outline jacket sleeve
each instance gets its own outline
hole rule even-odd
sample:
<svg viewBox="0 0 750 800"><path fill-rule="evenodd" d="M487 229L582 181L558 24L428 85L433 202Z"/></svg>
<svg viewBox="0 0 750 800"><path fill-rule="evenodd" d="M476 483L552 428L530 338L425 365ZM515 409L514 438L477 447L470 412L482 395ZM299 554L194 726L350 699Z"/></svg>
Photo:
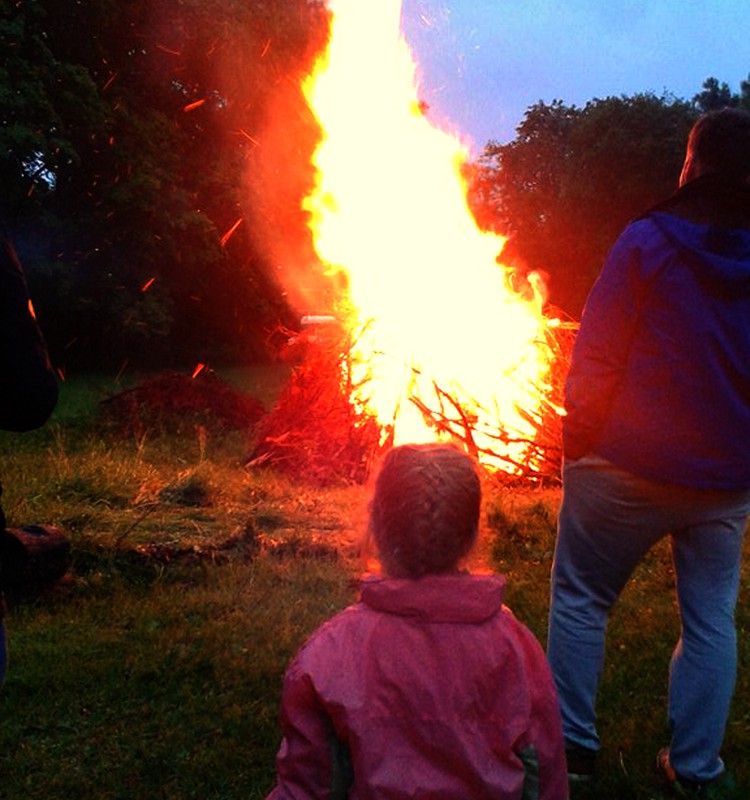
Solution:
<svg viewBox="0 0 750 800"><path fill-rule="evenodd" d="M58 386L41 332L34 317L23 271L9 240L0 234L0 429L19 432L31 430L44 424L54 409L58 396Z"/></svg>
<svg viewBox="0 0 750 800"><path fill-rule="evenodd" d="M303 669L299 656L292 663L285 677L281 705L281 725L283 738L276 760L276 784L266 800L345 800L352 781L352 774L348 750L336 736L332 722L315 688L311 676Z"/></svg>
<svg viewBox="0 0 750 800"><path fill-rule="evenodd" d="M568 780L561 718L558 699L551 672L542 648L531 632L524 628L521 635L527 690L530 698L528 727L517 746L517 754L524 765L525 773L523 800L565 800L568 796Z"/></svg>
<svg viewBox="0 0 750 800"><path fill-rule="evenodd" d="M587 300L574 346L565 388L565 405L566 415L563 419L563 448L566 459L576 459L592 451L607 419L609 411L627 365L629 350L639 313L641 251L637 243L637 235L631 226L624 232L613 247Z"/></svg>

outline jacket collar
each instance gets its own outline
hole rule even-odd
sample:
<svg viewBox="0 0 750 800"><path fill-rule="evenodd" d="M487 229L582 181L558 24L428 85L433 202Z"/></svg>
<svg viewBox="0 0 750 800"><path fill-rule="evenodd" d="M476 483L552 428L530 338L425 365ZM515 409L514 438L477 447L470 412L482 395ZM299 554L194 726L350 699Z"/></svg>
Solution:
<svg viewBox="0 0 750 800"><path fill-rule="evenodd" d="M470 575L463 572L443 575L429 575L416 579L398 579L379 576L367 576L360 585L361 601L369 607L385 613L418 619L427 622L483 622L496 614L503 606L505 577L497 575Z"/></svg>
<svg viewBox="0 0 750 800"><path fill-rule="evenodd" d="M743 228L750 227L750 187L742 183L733 182L719 175L708 173L688 182L681 187L671 196L651 207L637 219L641 219L655 212L669 213L695 222L715 225L728 228Z"/></svg>

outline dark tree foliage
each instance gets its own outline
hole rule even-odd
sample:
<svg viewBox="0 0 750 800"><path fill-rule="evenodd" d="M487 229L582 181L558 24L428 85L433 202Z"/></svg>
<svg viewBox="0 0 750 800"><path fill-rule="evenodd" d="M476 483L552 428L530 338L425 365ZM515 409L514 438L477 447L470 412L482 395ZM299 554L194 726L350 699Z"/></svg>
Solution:
<svg viewBox="0 0 750 800"><path fill-rule="evenodd" d="M703 82L702 91L693 97L693 101L699 110L703 113L727 107L738 107L750 110L750 74L747 80L741 80L739 94L732 92L728 84L712 77Z"/></svg>
<svg viewBox="0 0 750 800"><path fill-rule="evenodd" d="M703 83L703 91L694 96L694 101L700 110L703 113L731 106L735 106L739 103L737 96L732 94L731 90L728 84L724 82L719 82L715 77L710 77Z"/></svg>
<svg viewBox="0 0 750 800"><path fill-rule="evenodd" d="M127 361L138 367L248 360L263 356L266 337L279 323L292 324L300 310L319 311L333 287L315 280L317 265L300 203L314 181L310 160L319 133L302 97L300 83L325 43L328 15L320 0L0 0L0 223L8 229L27 268L37 311L57 365L111 367ZM675 188L689 126L698 112L725 105L750 106L750 75L737 94L712 77L690 103L651 95L594 100L582 108L555 103L531 106L510 145L489 144L473 170L472 203L480 224L511 236L503 259L550 275L551 301L576 316L605 254L628 219Z"/></svg>
<svg viewBox="0 0 750 800"><path fill-rule="evenodd" d="M583 109L557 102L539 103L529 108L513 142L503 145L488 143L477 167L472 199L479 223L509 236L501 259L522 270L542 270L548 277L551 303L577 318L606 254L624 225L640 212L671 193L677 186L687 135L697 113L688 102L647 94L592 100Z"/></svg>
<svg viewBox="0 0 750 800"><path fill-rule="evenodd" d="M0 0L0 177L3 189L0 199L0 212L7 225L26 210L48 203L52 195L52 182L81 165L76 142L87 138L104 125L105 114L100 102L95 84L84 67L59 59L54 53L45 34L44 22L47 15L41 3L23 3Z"/></svg>
<svg viewBox="0 0 750 800"><path fill-rule="evenodd" d="M149 0L0 0L0 174L5 188L0 211L26 264L40 317L57 363L109 367L129 358L136 366L261 357L265 332L291 313L273 276L271 258L258 244L247 202L248 186L262 180L254 161L280 83L307 70L326 36L326 17L321 3L307 0Z"/></svg>

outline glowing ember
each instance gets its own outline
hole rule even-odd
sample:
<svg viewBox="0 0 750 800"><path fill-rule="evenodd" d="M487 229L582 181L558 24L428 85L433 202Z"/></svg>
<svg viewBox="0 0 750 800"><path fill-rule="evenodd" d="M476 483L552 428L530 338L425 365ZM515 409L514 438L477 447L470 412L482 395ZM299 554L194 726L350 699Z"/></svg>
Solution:
<svg viewBox="0 0 750 800"><path fill-rule="evenodd" d="M225 232L221 238L220 242L222 247L226 245L228 241L243 221L243 218L241 217Z"/></svg>
<svg viewBox="0 0 750 800"><path fill-rule="evenodd" d="M328 3L332 16L330 43L304 87L305 96L322 129L322 139L313 159L318 172L316 189L306 201L317 254L325 264L346 274L349 296L341 301L351 331L363 330L357 341L355 362L370 372L365 402L384 426L394 423L396 441L434 441L437 433L424 422L423 410L437 407L442 396L464 420L471 419L473 443L480 454L499 449L496 439L485 445L482 431L510 431L513 439L529 439L536 433L528 418L538 413L542 385L548 368L546 351L541 345L548 322L542 314L540 298L525 299L509 290L496 258L505 240L478 229L468 207L460 169L467 156L457 139L433 127L422 113L417 94L415 64L400 32L401 0L380 0L376 3L334 0ZM523 459L524 443L516 443L513 458Z"/></svg>
<svg viewBox="0 0 750 800"><path fill-rule="evenodd" d="M189 112L201 106L206 102L205 98L190 103L184 106L183 111L185 112Z"/></svg>
<svg viewBox="0 0 750 800"><path fill-rule="evenodd" d="M192 374L191 378L194 379L205 369L205 363L199 362L195 367Z"/></svg>

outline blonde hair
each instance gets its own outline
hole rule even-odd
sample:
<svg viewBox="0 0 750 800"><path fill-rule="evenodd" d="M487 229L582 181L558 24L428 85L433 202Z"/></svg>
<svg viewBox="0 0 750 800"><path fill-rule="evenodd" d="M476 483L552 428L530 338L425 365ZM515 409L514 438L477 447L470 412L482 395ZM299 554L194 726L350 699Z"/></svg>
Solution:
<svg viewBox="0 0 750 800"><path fill-rule="evenodd" d="M384 572L393 577L417 578L423 575L453 572L470 552L477 538L481 493L480 482L475 464L468 455L449 444L429 444L425 445L404 445L393 448L385 457L378 475L370 508L369 532L375 544Z"/></svg>

